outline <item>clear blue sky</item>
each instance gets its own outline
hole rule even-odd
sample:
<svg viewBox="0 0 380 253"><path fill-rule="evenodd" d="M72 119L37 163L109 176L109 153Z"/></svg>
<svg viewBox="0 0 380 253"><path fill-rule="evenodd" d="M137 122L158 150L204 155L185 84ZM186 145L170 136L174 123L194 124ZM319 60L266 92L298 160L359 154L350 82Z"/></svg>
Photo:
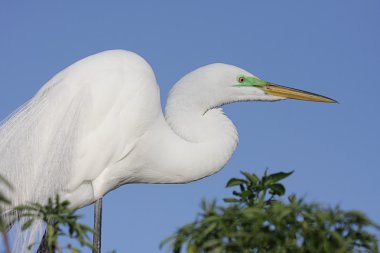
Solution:
<svg viewBox="0 0 380 253"><path fill-rule="evenodd" d="M295 192L311 200L363 211L380 224L380 202L379 198L380 160L380 2L375 0L361 1L342 0L298 1L189 1L185 3L178 1L118 1L40 1L14 3L3 1L0 8L0 117L4 118L33 95L53 75L76 60L103 50L119 48L134 51L141 55L152 65L161 88L161 96L164 104L170 87L184 74L202 65L217 62L233 64L244 68L265 80L322 94L338 100L341 104L325 104L290 101L271 103L244 103L225 106L226 113L234 122L240 134L240 143L232 159L224 169L216 175L188 185L126 185L107 195L104 200L103 251L115 249L119 252L159 252L158 243L180 226L192 221L198 211L201 198L220 199L230 192L223 187L230 177L239 175L239 170L253 171L260 174L267 168L274 172L295 170L294 175L286 181L288 192ZM92 221L92 206L81 211L89 225Z"/></svg>

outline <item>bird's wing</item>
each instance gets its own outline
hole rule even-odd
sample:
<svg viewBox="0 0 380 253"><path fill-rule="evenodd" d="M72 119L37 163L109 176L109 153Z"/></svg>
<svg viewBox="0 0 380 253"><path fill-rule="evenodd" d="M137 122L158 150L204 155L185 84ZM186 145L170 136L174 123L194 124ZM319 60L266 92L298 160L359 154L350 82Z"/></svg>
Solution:
<svg viewBox="0 0 380 253"><path fill-rule="evenodd" d="M143 107L149 102L149 96L144 98L144 92L153 93L156 98L158 93L153 72L147 64L139 56L123 51L111 51L86 58L65 69L44 85L38 93L0 126L0 171L13 185L16 190L12 195L12 199L15 205L29 201L44 203L48 197L66 190L71 190L83 183L93 180L110 164L124 156L128 149L144 131L148 123L145 119L150 117L149 113L142 118Z"/></svg>
<svg viewBox="0 0 380 253"><path fill-rule="evenodd" d="M51 80L49 85L45 86L37 95L21 107L0 126L0 152L1 156L0 171L9 181L13 186L15 190L11 193L13 204L16 205L27 202L44 202L48 196L56 193L66 185L69 177L75 143L78 136L76 130L81 121L81 116L83 113L81 106L81 100L73 94L71 97L59 84L64 81L59 78Z"/></svg>

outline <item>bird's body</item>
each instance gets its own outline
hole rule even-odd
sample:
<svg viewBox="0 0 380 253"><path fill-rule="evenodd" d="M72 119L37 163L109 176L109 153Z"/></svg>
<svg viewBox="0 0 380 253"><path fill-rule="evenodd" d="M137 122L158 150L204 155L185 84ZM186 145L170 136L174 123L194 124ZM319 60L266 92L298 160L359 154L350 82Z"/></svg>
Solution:
<svg viewBox="0 0 380 253"><path fill-rule="evenodd" d="M210 108L207 103L201 104L195 99L201 97L196 91L202 83L179 85L171 92L178 94L168 101L166 119L162 113L158 87L152 69L142 58L133 53L121 50L112 50L88 57L70 66L55 76L27 103L1 126L0 131L1 172L15 187L15 191L10 193L14 205L29 202L43 202L57 193L66 198L76 207L88 205L114 188L126 183L186 183L215 173L228 161L237 144L237 133L232 123L225 117L220 109Z"/></svg>
<svg viewBox="0 0 380 253"><path fill-rule="evenodd" d="M291 98L324 102L335 102L325 97L268 83L237 67L224 64L213 64L202 67L188 74L178 81L171 91L167 101L165 114L162 112L158 86L152 69L144 59L134 53L122 50L110 50L91 56L77 62L60 72L44 85L36 95L0 125L0 173L15 187L12 192L0 186L0 190L6 192L12 201L11 207L28 202L44 203L48 198L58 194L70 201L73 207L80 207L90 204L116 187L128 183L187 183L210 175L221 169L227 162L235 150L238 140L236 129L219 107L224 104L241 101L272 101Z"/></svg>

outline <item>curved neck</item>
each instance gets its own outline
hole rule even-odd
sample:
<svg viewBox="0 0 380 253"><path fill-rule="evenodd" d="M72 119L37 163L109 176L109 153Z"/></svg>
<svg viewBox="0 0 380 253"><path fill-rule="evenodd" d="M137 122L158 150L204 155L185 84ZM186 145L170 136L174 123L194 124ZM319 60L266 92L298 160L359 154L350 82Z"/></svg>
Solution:
<svg viewBox="0 0 380 253"><path fill-rule="evenodd" d="M218 108L210 109L206 105L202 105L197 97L191 96L183 96L177 88L169 96L166 108L165 117L161 114L151 132L145 137L146 143L143 147L150 146L144 153L148 152L149 161L146 161L144 167L144 175L138 176L148 183L185 183L197 180L213 174L220 170L228 161L236 148L238 141L238 137L236 129L232 123L223 113L222 109Z"/></svg>

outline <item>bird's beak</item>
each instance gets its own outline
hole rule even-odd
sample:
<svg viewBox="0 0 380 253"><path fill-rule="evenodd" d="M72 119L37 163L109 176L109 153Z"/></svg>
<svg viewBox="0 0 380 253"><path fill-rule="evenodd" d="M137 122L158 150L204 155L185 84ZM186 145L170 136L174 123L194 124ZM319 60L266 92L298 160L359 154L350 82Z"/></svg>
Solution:
<svg viewBox="0 0 380 253"><path fill-rule="evenodd" d="M271 95L284 98L302 100L319 102L332 103L337 103L337 101L327 97L317 94L300 90L279 85L267 82L265 82L265 84L260 87L266 93L270 95Z"/></svg>

